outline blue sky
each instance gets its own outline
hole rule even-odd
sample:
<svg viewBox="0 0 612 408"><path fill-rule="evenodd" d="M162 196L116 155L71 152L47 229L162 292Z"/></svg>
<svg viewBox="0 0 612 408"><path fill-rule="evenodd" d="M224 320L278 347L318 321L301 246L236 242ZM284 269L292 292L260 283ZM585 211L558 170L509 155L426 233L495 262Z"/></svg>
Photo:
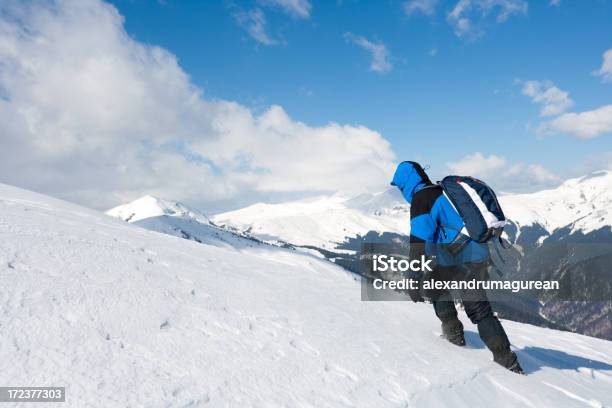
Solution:
<svg viewBox="0 0 612 408"><path fill-rule="evenodd" d="M185 201L210 213L232 209L260 201L274 202L326 193L377 191L387 188L397 162L412 159L431 166L432 179L455 173L483 178L499 191L522 192L552 187L567 179L600 168L612 169L612 0L460 0L334 1L300 0L200 1L174 0L2 0L0 6L0 181L103 209L149 194Z"/></svg>
<svg viewBox="0 0 612 408"><path fill-rule="evenodd" d="M399 159L417 158L444 172L444 165L476 151L504 156L507 160L541 164L562 178L587 170L592 157L611 149L610 134L586 140L558 133L542 134L536 130L542 120L538 115L539 107L523 94L517 80L548 80L568 94L575 103L571 110L579 113L612 103L612 86L592 73L602 65L602 52L612 47L612 2L603 0L571 1L563 0L556 6L544 0L528 2L527 13L517 12L501 23L496 20L504 7L496 6L483 18L477 10L472 15L477 32L459 37L447 17L458 1L438 1L432 15L416 12L407 16L404 1L312 1L309 18L294 18L280 7L271 7L261 2L228 2L119 0L114 3L125 17L127 31L139 41L160 45L176 54L182 67L209 97L234 100L258 110L273 104L280 104L292 118L313 125L322 125L330 121L364 125L379 132L390 141ZM370 57L367 51L346 40L345 32L384 44L389 53L390 71L382 74L370 71ZM266 20L266 33L279 44L265 45L250 36L233 17L236 12L260 9Z"/></svg>

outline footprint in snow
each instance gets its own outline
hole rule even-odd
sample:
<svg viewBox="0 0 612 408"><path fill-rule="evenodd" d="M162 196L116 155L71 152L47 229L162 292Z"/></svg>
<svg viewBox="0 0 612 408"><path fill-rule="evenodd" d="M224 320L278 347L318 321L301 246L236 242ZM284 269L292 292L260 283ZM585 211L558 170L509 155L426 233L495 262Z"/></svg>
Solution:
<svg viewBox="0 0 612 408"><path fill-rule="evenodd" d="M319 350L312 346L308 343L304 341L300 340L291 340L289 343L291 346L303 352L317 356L321 355L320 354Z"/></svg>
<svg viewBox="0 0 612 408"><path fill-rule="evenodd" d="M158 254L154 251L144 248L140 248L140 251L148 254L154 256Z"/></svg>
<svg viewBox="0 0 612 408"><path fill-rule="evenodd" d="M338 365L325 363L324 368L325 371L348 379L354 382L358 382L359 381L359 377L355 374L349 370Z"/></svg>
<svg viewBox="0 0 612 408"><path fill-rule="evenodd" d="M383 386L378 390L378 394L383 398L395 404L405 403L409 399L409 395L407 391L401 386L399 382L393 379L387 379L383 384Z"/></svg>

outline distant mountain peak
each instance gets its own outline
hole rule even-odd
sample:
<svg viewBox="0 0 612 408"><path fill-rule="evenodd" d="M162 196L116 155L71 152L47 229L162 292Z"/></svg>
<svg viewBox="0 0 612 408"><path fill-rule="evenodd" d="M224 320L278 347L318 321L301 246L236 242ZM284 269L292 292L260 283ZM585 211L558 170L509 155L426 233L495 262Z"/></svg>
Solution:
<svg viewBox="0 0 612 408"><path fill-rule="evenodd" d="M194 219L201 223L208 224L209 220L204 214L177 201L163 199L150 195L146 195L129 203L118 206L107 211L106 214L123 220L127 222L134 222L148 218L163 216L177 217Z"/></svg>

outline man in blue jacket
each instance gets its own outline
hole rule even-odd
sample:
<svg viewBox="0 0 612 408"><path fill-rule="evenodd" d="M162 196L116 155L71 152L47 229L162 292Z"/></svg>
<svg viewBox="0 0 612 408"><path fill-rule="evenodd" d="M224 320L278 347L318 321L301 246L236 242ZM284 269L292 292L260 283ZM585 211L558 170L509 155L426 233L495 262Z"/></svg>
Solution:
<svg viewBox="0 0 612 408"><path fill-rule="evenodd" d="M462 219L444 193L441 187L433 184L421 166L417 162L406 161L399 164L393 178L391 184L399 189L407 202L411 204L410 217L411 232L410 239L410 259L417 259L424 254L428 256L436 255L436 266L431 278L435 280L487 279L489 253L487 245L468 240L457 252L446 250L463 237L464 225ZM461 293L464 308L470 320L477 325L480 337L492 353L495 362L516 373L523 373L515 353L511 351L508 338L501 324L493 312L483 289ZM458 317L452 296L448 290L435 290L426 294L432 301L436 315L441 320L443 336L452 343L461 346L465 345L463 326ZM407 292L414 302L424 302L421 290L414 289ZM408 277L422 281L422 274L414 272Z"/></svg>

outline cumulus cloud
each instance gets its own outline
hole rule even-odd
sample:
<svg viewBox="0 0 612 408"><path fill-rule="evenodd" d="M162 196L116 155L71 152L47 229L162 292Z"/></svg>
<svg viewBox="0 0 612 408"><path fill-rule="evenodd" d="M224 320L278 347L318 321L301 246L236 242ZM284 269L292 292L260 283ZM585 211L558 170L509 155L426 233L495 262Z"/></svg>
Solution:
<svg viewBox="0 0 612 408"><path fill-rule="evenodd" d="M561 2L561 0L550 0L549 5L554 6L559 6Z"/></svg>
<svg viewBox="0 0 612 408"><path fill-rule="evenodd" d="M249 108L230 101L208 99L181 68L174 55L161 48L140 43L127 35L122 17L113 6L98 0L66 0L45 2L4 1L0 22L0 181L58 196L98 208L106 208L147 193L178 199L204 206L218 202L248 201L254 197L341 190L377 190L385 187L395 159L389 143L380 134L365 127L332 123L316 128L294 120L279 106L272 106L261 114L255 114Z"/></svg>
<svg viewBox="0 0 612 408"><path fill-rule="evenodd" d="M574 103L567 92L563 91L557 87L550 81L544 81L531 80L527 81L522 81L522 94L531 98L533 103L537 103L542 105L540 116L551 116L558 115L566 111L574 105Z"/></svg>
<svg viewBox="0 0 612 408"><path fill-rule="evenodd" d="M542 125L542 130L546 132L557 132L571 135L585 139L594 138L606 134L612 133L612 105L606 105L594 110L576 113L572 112L564 114Z"/></svg>
<svg viewBox="0 0 612 408"><path fill-rule="evenodd" d="M266 16L261 9L256 8L251 10L238 10L233 13L234 18L240 27L241 27L255 40L259 43L267 46L280 44L279 40L273 38L268 32Z"/></svg>
<svg viewBox="0 0 612 408"><path fill-rule="evenodd" d="M367 51L371 57L370 70L382 74L386 73L391 71L393 67L390 61L390 54L385 45L381 42L374 42L370 41L364 37L355 35L349 32L344 34L344 38L348 41L357 45Z"/></svg>
<svg viewBox="0 0 612 408"><path fill-rule="evenodd" d="M405 14L409 16L417 13L421 13L425 15L433 15L437 6L438 0L410 0L405 2L404 2L402 6Z"/></svg>
<svg viewBox="0 0 612 408"><path fill-rule="evenodd" d="M448 14L447 17L448 22L454 27L456 35L460 37L469 34L476 35L481 34L480 28L480 24L474 24L474 22L481 22L485 20L490 16L494 15L497 22L500 23L506 21L512 14L526 14L528 9L528 3L524 0L459 0Z"/></svg>
<svg viewBox="0 0 612 408"><path fill-rule="evenodd" d="M612 48L611 48L604 52L602 65L599 69L594 72L596 75L601 76L604 81L612 81Z"/></svg>
<svg viewBox="0 0 612 408"><path fill-rule="evenodd" d="M549 81L522 81L518 80L517 83L522 84L522 94L531 98L532 102L541 104L540 117L555 116L554 118L541 123L538 128L538 132L545 134L563 133L585 139L597 137L605 134L612 133L612 105L606 105L590 111L580 112L565 112L575 104L566 92L561 90Z"/></svg>
<svg viewBox="0 0 612 408"><path fill-rule="evenodd" d="M311 2L308 0L259 0L260 4L267 6L271 6L280 8L286 13L291 16L295 18L308 19L310 17L312 6Z"/></svg>
<svg viewBox="0 0 612 408"><path fill-rule="evenodd" d="M478 177L482 174L489 174L498 171L506 166L506 160L502 157L492 154L486 157L480 152L475 153L464 157L458 161L447 163L447 166L451 172L461 175L473 175Z"/></svg>
<svg viewBox="0 0 612 408"><path fill-rule="evenodd" d="M477 152L466 156L455 162L450 162L446 164L450 173L461 175L470 175L481 179L500 191L521 191L530 190L534 191L543 188L549 187L559 182L560 178L555 175L539 164L513 163L509 163L504 157L493 154L486 156L479 152Z"/></svg>

